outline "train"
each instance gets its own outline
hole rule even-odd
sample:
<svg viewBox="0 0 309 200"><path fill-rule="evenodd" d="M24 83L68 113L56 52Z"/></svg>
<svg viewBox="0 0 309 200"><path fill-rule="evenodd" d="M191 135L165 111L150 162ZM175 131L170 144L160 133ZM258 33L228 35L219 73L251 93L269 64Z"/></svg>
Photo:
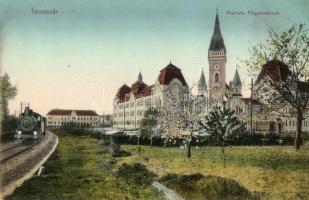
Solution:
<svg viewBox="0 0 309 200"><path fill-rule="evenodd" d="M26 107L23 113L20 114L18 120L18 126L16 132L15 138L21 141L22 142L27 141L31 141L35 143L39 141L42 137L46 135L46 118L30 109L29 107Z"/></svg>

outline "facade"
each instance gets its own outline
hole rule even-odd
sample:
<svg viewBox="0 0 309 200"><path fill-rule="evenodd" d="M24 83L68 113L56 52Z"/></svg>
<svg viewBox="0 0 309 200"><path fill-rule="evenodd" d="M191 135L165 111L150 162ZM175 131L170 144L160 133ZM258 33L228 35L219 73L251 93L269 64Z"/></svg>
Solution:
<svg viewBox="0 0 309 200"><path fill-rule="evenodd" d="M242 94L242 83L236 66L235 73L233 79L227 85L225 76L226 72L227 53L220 27L219 16L216 12L214 30L208 50L208 62L209 66L208 81L208 89L207 87L206 80L203 70L197 86L198 91L197 95L202 96L206 101L207 105L205 109L210 110L221 107L224 105L228 106L235 111L238 117L243 121L247 123L247 129L256 132L264 133L273 132L281 133L288 132L295 132L296 128L296 118L289 115L292 108L283 108L279 114L273 110L269 109L267 103L258 99L256 94L263 92L263 88L268 86L265 83L265 74L269 74L276 81L281 81L286 79L289 73L288 68L285 64L275 59L265 64L262 69L253 86L252 98L245 98ZM188 91L188 86L179 68L170 63L170 64L160 71L159 75L155 83L149 86L142 81L142 75L139 74L138 79L131 87L124 85L119 89L115 97L114 102L113 117L114 127L127 130L137 129L140 125L140 123L144 116L144 112L151 106L157 106L155 107L165 106L168 96L172 94L181 95ZM309 83L302 82L299 89L305 94L309 94ZM303 131L309 132L309 117L308 114L303 122Z"/></svg>
<svg viewBox="0 0 309 200"><path fill-rule="evenodd" d="M91 110L73 110L57 109L53 109L46 114L47 122L47 126L50 127L60 127L63 125L72 123L76 124L80 126L84 126L97 127L100 125L100 118L98 114L95 111Z"/></svg>

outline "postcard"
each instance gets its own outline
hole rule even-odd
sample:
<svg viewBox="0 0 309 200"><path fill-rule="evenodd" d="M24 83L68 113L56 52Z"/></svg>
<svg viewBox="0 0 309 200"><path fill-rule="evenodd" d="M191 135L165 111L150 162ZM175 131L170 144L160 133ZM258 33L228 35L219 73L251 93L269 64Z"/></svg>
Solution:
<svg viewBox="0 0 309 200"><path fill-rule="evenodd" d="M1 199L9 200L22 199L94 199L131 200L140 199L194 200L205 199L309 199L309 34L309 4L304 0L271 1L245 0L226 1L144 0L100 0L85 1L79 0L30 0L26 1L2 0L0 4L0 64L1 98L0 181Z"/></svg>

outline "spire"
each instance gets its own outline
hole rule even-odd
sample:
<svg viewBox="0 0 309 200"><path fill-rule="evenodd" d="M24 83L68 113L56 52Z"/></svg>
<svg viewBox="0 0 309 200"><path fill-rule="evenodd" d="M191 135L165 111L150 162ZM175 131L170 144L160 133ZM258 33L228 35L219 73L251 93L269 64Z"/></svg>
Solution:
<svg viewBox="0 0 309 200"><path fill-rule="evenodd" d="M142 77L142 75L140 71L138 77L138 82L141 83L143 82Z"/></svg>
<svg viewBox="0 0 309 200"><path fill-rule="evenodd" d="M224 49L224 51L226 51L223 39L220 28L220 24L218 14L218 7L216 10L216 15L215 22L214 31L212 36L210 45L209 50L218 51Z"/></svg>
<svg viewBox="0 0 309 200"><path fill-rule="evenodd" d="M199 80L198 87L198 88L202 89L206 88L207 90L207 86L204 74L203 69Z"/></svg>
<svg viewBox="0 0 309 200"><path fill-rule="evenodd" d="M233 80L233 84L236 86L241 86L242 85L238 71L237 67L236 69Z"/></svg>

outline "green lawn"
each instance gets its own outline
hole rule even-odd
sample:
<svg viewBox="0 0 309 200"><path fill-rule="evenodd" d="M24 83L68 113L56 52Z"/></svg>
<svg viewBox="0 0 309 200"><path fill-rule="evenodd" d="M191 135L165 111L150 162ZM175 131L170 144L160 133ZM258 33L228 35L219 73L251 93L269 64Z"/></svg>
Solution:
<svg viewBox="0 0 309 200"><path fill-rule="evenodd" d="M45 173L46 177L35 177L27 181L10 196L6 198L10 200L17 199L42 199L46 200L57 199L72 199L76 200L81 199L87 200L98 199L159 199L158 195L150 188L135 188L116 178L113 174L114 163L110 153L104 150L97 140L89 137L64 135L59 135L59 144L55 152L45 165L46 169Z"/></svg>
<svg viewBox="0 0 309 200"><path fill-rule="evenodd" d="M220 150L218 147L206 147L198 149L193 149L191 160L185 157L185 151L178 148L149 147L145 146L142 147L141 157L137 156L137 146L123 145L122 149L132 152L132 156L118 159L117 165L124 163L140 162L146 165L149 169L162 176L168 173L189 174L199 172L205 175L214 175L234 179L254 194L262 199L309 199L309 146L302 147L301 151L297 152L291 147L228 147L226 150L226 168L223 168Z"/></svg>
<svg viewBox="0 0 309 200"><path fill-rule="evenodd" d="M121 164L141 162L150 170L161 176L170 173L176 173L180 175L187 174L191 174L199 172L205 175L209 175L220 176L226 178L230 178L236 181L246 188L252 193L262 199L309 199L309 146L302 147L301 151L297 152L291 147L228 147L226 150L226 168L223 168L220 150L218 147L205 147L198 149L192 148L192 159L186 159L186 151L178 148L171 148L142 146L141 157L138 156L137 146L128 145L122 145L123 150L131 152L131 156L112 159L110 152L103 148L99 140L83 136L73 136L65 134L59 136L60 142L55 152L45 165L46 169L45 173L46 177L35 177L27 181L10 196L5 199L90 199L159 199L160 197L151 188L136 188L115 177L114 173Z"/></svg>

